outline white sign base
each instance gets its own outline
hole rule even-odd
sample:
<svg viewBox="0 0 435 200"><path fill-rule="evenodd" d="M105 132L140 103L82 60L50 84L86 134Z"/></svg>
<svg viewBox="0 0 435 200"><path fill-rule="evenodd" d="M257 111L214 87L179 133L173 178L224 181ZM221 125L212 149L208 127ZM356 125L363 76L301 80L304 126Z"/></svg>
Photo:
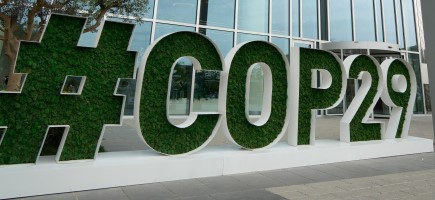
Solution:
<svg viewBox="0 0 435 200"><path fill-rule="evenodd" d="M37 165L22 165L0 166L0 199L59 193L86 190L168 181L207 177L295 167L330 163L375 158L411 154L427 152L433 152L433 141L428 139L409 137L408 139L347 143L329 140L317 140L315 146L304 146L294 147L284 143L279 143L270 149L259 151L246 151L232 146L208 147L195 154L186 156L163 156L152 151L100 153L95 161L79 162L64 164L56 164L53 157L41 157Z"/></svg>

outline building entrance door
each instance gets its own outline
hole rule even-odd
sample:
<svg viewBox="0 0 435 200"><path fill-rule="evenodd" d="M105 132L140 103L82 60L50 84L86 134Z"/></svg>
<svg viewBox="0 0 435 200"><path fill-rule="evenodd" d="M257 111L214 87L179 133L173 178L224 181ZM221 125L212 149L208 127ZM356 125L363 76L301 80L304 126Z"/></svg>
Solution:
<svg viewBox="0 0 435 200"><path fill-rule="evenodd" d="M404 58L404 56L400 53L398 45L392 45L384 43L370 42L339 42L335 43L330 43L322 44L322 49L334 52L344 61L348 56L353 55L359 54L366 55L371 55L380 63L389 58ZM326 113L328 115L343 115L346 110L352 101L359 88L361 84L361 80L348 79L346 92L344 100L336 107L332 109L327 110ZM377 117L388 117L390 113L391 108L383 103L382 100L379 99L374 108L372 116Z"/></svg>

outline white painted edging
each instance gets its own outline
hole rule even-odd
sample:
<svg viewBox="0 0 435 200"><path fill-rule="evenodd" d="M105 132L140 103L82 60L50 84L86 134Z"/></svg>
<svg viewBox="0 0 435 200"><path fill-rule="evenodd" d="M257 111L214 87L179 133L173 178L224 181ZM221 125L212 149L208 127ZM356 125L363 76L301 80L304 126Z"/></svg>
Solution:
<svg viewBox="0 0 435 200"><path fill-rule="evenodd" d="M408 137L408 139L347 143L329 140L317 140L315 146L304 146L294 147L284 143L279 143L272 148L261 151L245 151L235 147L207 147L203 150L195 154L187 156L165 156L149 151L121 152L99 154L95 161L63 164L55 164L54 158L42 157L37 165L0 166L0 199L77 191L159 182L224 175L285 168L348 161L427 152L433 152L433 141L428 139Z"/></svg>

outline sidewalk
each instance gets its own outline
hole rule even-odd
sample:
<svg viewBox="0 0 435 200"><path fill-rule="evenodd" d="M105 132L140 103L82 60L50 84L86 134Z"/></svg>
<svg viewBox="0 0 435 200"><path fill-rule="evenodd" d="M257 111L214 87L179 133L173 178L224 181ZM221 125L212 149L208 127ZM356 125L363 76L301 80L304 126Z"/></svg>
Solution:
<svg viewBox="0 0 435 200"><path fill-rule="evenodd" d="M168 199L173 200L190 200L267 199L387 199L420 199L435 200L435 153L420 154L374 159L319 165L253 173L185 180L121 187L97 190L67 193L25 198L27 200L48 200L53 199L76 200L137 200L141 199L150 200ZM433 139L431 116L415 116L411 124L410 135ZM336 127L339 117L328 117L318 119L318 125L324 130L319 138L332 139L337 136ZM219 143L220 138L216 138L214 143Z"/></svg>
<svg viewBox="0 0 435 200"><path fill-rule="evenodd" d="M141 199L150 200L166 199L177 200L194 200L263 199L393 199L426 199L431 200L435 199L435 153L427 153L411 155L374 159L303 167L236 175L205 178L139 185L106 189L23 198L27 200L48 200L52 199L77 200L137 200Z"/></svg>

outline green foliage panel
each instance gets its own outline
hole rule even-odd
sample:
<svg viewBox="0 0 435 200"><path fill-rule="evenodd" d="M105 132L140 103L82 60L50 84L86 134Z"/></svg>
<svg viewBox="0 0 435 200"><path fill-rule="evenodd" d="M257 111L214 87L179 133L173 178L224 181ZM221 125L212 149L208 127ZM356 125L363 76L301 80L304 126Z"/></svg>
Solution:
<svg viewBox="0 0 435 200"><path fill-rule="evenodd" d="M375 96L378 91L377 89L379 84L379 76L376 65L370 57L363 55L357 57L351 65L349 75L349 79L357 79L359 74L364 71L369 73L372 79L371 86L359 108L354 117L350 123L350 141L353 142L359 141L380 140L381 138L381 124L377 123L368 124L362 123L363 119L367 112L372 112L368 110L371 105L375 103L379 99L375 99Z"/></svg>
<svg viewBox="0 0 435 200"><path fill-rule="evenodd" d="M311 114L311 109L324 109L334 104L339 99L342 87L342 71L340 63L331 53L324 51L312 49L300 48L300 69L299 104L298 137L298 145L303 145L310 144ZM312 73L311 69L323 69L329 71L332 77L332 83L331 87L325 90L323 89L319 89L311 88Z"/></svg>
<svg viewBox="0 0 435 200"><path fill-rule="evenodd" d="M228 128L234 140L240 145L246 148L252 149L264 147L273 142L282 131L285 122L287 101L287 78L286 65L281 53L275 47L268 43L258 41L248 43L241 47L235 55L232 61L229 73L229 77L227 93L227 120ZM271 114L266 124L260 127L251 124L245 116L245 95L246 81L249 69L253 64L262 62L268 65L272 73L273 84L272 88L272 105Z"/></svg>
<svg viewBox="0 0 435 200"><path fill-rule="evenodd" d="M409 72L405 64L403 63L399 60L395 60L390 66L387 73L387 84L388 92L394 104L398 106L403 108L400 119L398 128L396 134L396 138L400 138L402 134L403 127L405 122L405 118L407 113L407 109L409 105L409 100L411 97L411 81ZM396 92L393 90L392 83L392 77L395 75L401 75L405 76L407 83L407 88L405 92L403 93Z"/></svg>
<svg viewBox="0 0 435 200"><path fill-rule="evenodd" d="M120 124L120 114L122 107L122 97L113 96L118 77L131 77L133 72L135 57L134 52L127 52L128 43L133 29L132 25L110 22L106 22L100 39L98 48L85 48L76 46L86 19L52 15L49 23L41 43L33 43L21 42L17 63L16 72L28 74L26 82L21 94L0 94L0 126L8 126L6 134L0 148L0 164L30 163L35 162L42 143L43 138L49 125L70 125L69 133L60 160L92 159L104 124ZM66 75L88 76L81 96L59 95Z"/></svg>
<svg viewBox="0 0 435 200"><path fill-rule="evenodd" d="M167 36L158 42L150 53L147 60L143 79L140 109L140 126L144 137L148 145L157 151L167 154L179 154L186 153L195 149L202 145L210 136L219 119L219 115L199 115L194 123L190 126L186 128L178 128L173 125L167 120L166 111L167 92L171 69L174 63L180 58L186 56L190 56L195 58L200 62L202 69L211 70L218 70L222 71L222 62L218 52L212 43L205 37L193 32L179 32Z"/></svg>

